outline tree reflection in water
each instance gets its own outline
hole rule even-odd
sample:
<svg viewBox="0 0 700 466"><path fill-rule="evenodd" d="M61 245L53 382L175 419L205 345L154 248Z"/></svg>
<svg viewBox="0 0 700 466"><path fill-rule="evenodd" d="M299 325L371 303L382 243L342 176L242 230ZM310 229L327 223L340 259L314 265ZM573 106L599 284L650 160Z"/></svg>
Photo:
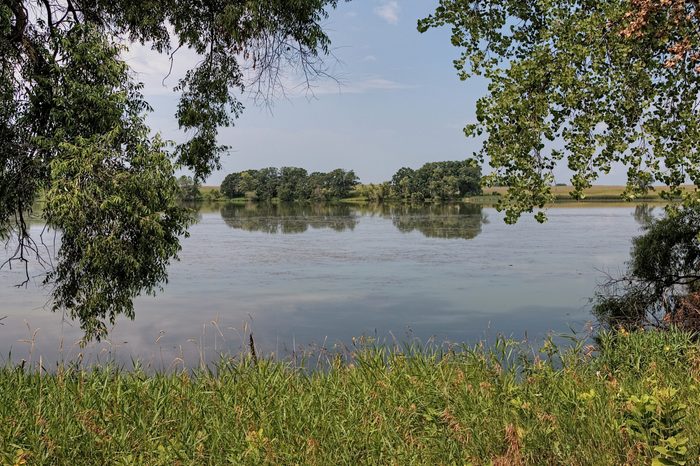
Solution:
<svg viewBox="0 0 700 466"><path fill-rule="evenodd" d="M380 206L382 216L391 220L394 226L403 233L410 233L416 230L429 238L458 239L473 239L481 233L483 224L489 223L481 205L471 204L388 204Z"/></svg>
<svg viewBox="0 0 700 466"><path fill-rule="evenodd" d="M257 204L226 204L221 209L221 215L226 224L230 227L247 231L256 232L291 234L303 233L309 229L331 229L337 231L353 230L358 221L350 206L341 204L307 204L303 203Z"/></svg>
<svg viewBox="0 0 700 466"><path fill-rule="evenodd" d="M640 204L635 206L633 214L632 214L636 222L640 224L641 226L646 227L650 226L656 215L655 210L655 206L647 204Z"/></svg>
<svg viewBox="0 0 700 466"><path fill-rule="evenodd" d="M482 206L473 204L367 204L359 205L337 204L227 204L221 207L221 215L227 225L237 229L274 234L280 233L285 234L303 233L309 229L331 229L337 231L353 230L362 216L377 216L390 220L395 227L404 234L417 231L430 238L460 239L473 239L481 233L482 225L488 222Z"/></svg>

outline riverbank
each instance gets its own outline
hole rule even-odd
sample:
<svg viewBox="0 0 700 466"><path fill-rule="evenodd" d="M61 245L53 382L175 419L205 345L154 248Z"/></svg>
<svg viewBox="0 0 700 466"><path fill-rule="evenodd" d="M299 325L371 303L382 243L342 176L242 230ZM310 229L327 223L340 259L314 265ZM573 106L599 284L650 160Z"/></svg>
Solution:
<svg viewBox="0 0 700 466"><path fill-rule="evenodd" d="M552 187L552 192L557 203L562 202L598 202L602 201L609 202L625 202L622 197L625 187L620 185L595 185L585 191L585 198L580 201L576 201L568 194L573 190L572 186L559 186ZM469 197L462 200L467 202L483 204L493 204L498 202L499 198L506 193L507 187L484 188L483 195ZM665 202L660 194L669 189L664 186L657 186L646 195L635 199L635 202ZM337 200L338 202L353 203L364 203L371 202L368 198L360 196L355 192L351 197ZM219 186L203 186L199 188L203 199L210 199L213 193L218 193ZM404 202L403 200L395 198L387 198L386 202ZM694 190L695 186L689 185L682 188L687 191ZM235 198L233 202L245 202L247 198ZM223 197L215 200L225 200Z"/></svg>
<svg viewBox="0 0 700 466"><path fill-rule="evenodd" d="M84 370L62 368L51 375L10 366L0 371L0 462L4 464L376 464L485 464L504 465L545 464L595 465L648 463L654 457L693 464L699 460L700 426L695 420L700 416L700 349L686 333L649 333L604 335L598 348L578 344L564 353L548 342L535 352L507 340L490 347L399 350L366 348L341 356L326 355L307 360L305 370L287 362L241 357L222 364L217 371L148 375L140 371L122 371L111 368Z"/></svg>

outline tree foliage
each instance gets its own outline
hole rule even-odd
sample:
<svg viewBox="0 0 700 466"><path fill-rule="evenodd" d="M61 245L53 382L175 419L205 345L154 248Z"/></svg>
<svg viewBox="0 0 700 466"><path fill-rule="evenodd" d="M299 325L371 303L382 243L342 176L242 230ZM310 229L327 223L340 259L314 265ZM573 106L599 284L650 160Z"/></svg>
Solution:
<svg viewBox="0 0 700 466"><path fill-rule="evenodd" d="M181 200L187 202L198 201L202 199L202 195L200 191L201 184L194 179L190 176L182 175L177 180L179 191L179 195Z"/></svg>
<svg viewBox="0 0 700 466"><path fill-rule="evenodd" d="M358 178L352 170L336 169L327 173L315 172L308 174L304 168L290 167L283 167L279 169L270 167L257 170L248 170L227 175L222 185L222 192L229 198L239 197L250 193L255 200L266 201L276 198L282 201L304 201L308 200L323 201L347 198L358 183Z"/></svg>
<svg viewBox="0 0 700 466"><path fill-rule="evenodd" d="M383 182L378 184L361 184L357 186L356 191L358 196L366 199L371 202L380 203L392 197L392 187L390 182Z"/></svg>
<svg viewBox="0 0 700 466"><path fill-rule="evenodd" d="M673 188L663 195L667 197L683 196L689 204L697 198L697 193L682 193L680 188L688 179L697 186L700 181L700 125L697 102L698 98L700 47L700 13L697 2L681 0L554 0L527 2L512 0L479 1L441 0L433 15L418 22L419 31L448 24L452 29L452 44L463 51L454 64L463 80L480 75L489 81L488 93L477 101L477 123L465 127L465 133L471 137L485 137L477 159L489 162L494 171L484 179L487 186L509 186L508 192L501 202L508 222L515 222L522 213L540 209L553 199L551 189L555 167L565 163L572 172L573 198L583 198L583 191L603 173L608 173L617 163L626 167L628 180L624 198L634 199L658 182ZM536 216L541 222L546 218L540 210Z"/></svg>
<svg viewBox="0 0 700 466"><path fill-rule="evenodd" d="M227 198L231 199L245 196L245 192L239 190L239 182L241 178L240 173L231 173L226 176L222 182L220 186L221 194Z"/></svg>
<svg viewBox="0 0 700 466"><path fill-rule="evenodd" d="M306 170L302 168L292 167L282 167L279 172L279 182L277 188L277 195L281 201L291 201L299 199L308 199L310 196L310 186L307 182L308 174Z"/></svg>
<svg viewBox="0 0 700 466"><path fill-rule="evenodd" d="M439 201L462 198L469 195L481 195L481 167L473 160L459 161L432 162L424 164L421 168L416 170L406 167L400 168L392 177L391 184L394 195L404 200L420 202L427 199Z"/></svg>
<svg viewBox="0 0 700 466"><path fill-rule="evenodd" d="M105 335L106 323L122 313L133 317L132 299L141 292L154 292L167 276L167 266L179 249L179 237L185 233L189 220L187 213L175 204L180 190L173 174L175 166L192 170L195 185L219 166L220 155L227 149L216 142L219 127L231 125L243 108L233 93L244 88L244 74L253 74L249 84L265 99L281 84L281 70L284 65L298 66L307 77L323 73L319 57L328 51L329 41L321 26L327 7L336 6L336 0L263 0L259 1L207 0L188 2L177 0L6 0L0 3L0 228L0 240L13 239L18 246L10 261L28 262L31 256L40 256L40 247L30 235L25 216L41 193L45 195L46 207L42 214L48 226L61 234L57 266L48 272L45 283L53 287L54 307L80 319L88 337ZM173 54L179 47L191 48L203 58L175 86L180 96L176 116L180 127L190 138L174 147L154 135L145 123L145 113L151 109L140 93L141 87L123 58L124 44L131 42L149 44L155 52Z"/></svg>
<svg viewBox="0 0 700 466"><path fill-rule="evenodd" d="M595 302L594 312L604 324L614 327L637 327L649 325L668 325L672 323L686 326L693 322L700 324L700 274L700 211L695 208L680 208L664 218L651 220L647 225L645 233L634 239L628 269L622 277L613 277L604 285ZM700 325L696 325L692 330L700 330Z"/></svg>

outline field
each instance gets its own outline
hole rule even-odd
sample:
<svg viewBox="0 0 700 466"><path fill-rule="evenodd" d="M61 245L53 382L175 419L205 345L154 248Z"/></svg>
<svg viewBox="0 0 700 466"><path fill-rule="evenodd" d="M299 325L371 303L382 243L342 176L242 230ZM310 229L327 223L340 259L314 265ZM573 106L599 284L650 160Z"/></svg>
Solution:
<svg viewBox="0 0 700 466"><path fill-rule="evenodd" d="M152 465L251 464L462 464L508 466L551 464L582 465L641 464L697 464L700 460L700 348L689 334L645 332L630 334L603 334L596 349L577 342L569 351L558 350L550 340L533 350L513 341L501 340L491 347L379 348L356 346L346 353L317 355L303 362L277 361L246 355L223 361L217 369L152 375L140 370L57 368L52 373L16 366L0 370L0 464L147 464Z"/></svg>
<svg viewBox="0 0 700 466"><path fill-rule="evenodd" d="M199 189L200 193L203 195L210 193L215 190L219 190L220 188L220 186L214 186L206 185L204 186L200 186Z"/></svg>
<svg viewBox="0 0 700 466"><path fill-rule="evenodd" d="M584 192L586 196L585 200L620 200L625 187L612 185L595 185ZM553 186L552 192L558 200L573 200L569 194L574 189L570 186ZM649 192L643 199L656 200L661 200L659 193L668 190L668 188L660 186ZM505 193L507 189L506 187L497 187L493 188L484 188L484 194L489 195L493 193L497 193L501 195ZM696 187L690 185L683 188L689 191Z"/></svg>
<svg viewBox="0 0 700 466"><path fill-rule="evenodd" d="M584 201L622 201L621 196L626 187L619 185L595 185L584 192L586 196ZM494 188L484 188L484 195L468 199L473 202L481 200L488 201L496 200L501 195L505 194L507 187L496 187ZM569 194L572 190L572 186L553 186L552 191L557 201L574 201ZM662 201L659 192L667 191L667 187L657 186L645 196L639 200L658 201ZM367 198L357 196L345 199L341 201L352 203L360 203L367 202ZM200 186L200 192L205 195L219 189L219 186ZM695 186L690 185L683 187L687 191L695 190Z"/></svg>

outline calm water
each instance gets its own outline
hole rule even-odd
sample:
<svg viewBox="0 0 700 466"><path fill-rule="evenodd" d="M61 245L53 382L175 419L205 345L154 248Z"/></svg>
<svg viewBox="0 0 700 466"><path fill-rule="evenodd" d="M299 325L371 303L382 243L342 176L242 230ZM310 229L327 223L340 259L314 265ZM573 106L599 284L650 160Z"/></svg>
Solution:
<svg viewBox="0 0 700 466"><path fill-rule="evenodd" d="M584 205L552 208L544 226L525 216L515 227L504 224L502 215L493 209L470 205L412 207L400 206L203 206L189 238L184 240L181 261L171 266L169 285L156 298L142 297L136 301L136 321L118 320L108 342L89 348L86 357L127 361L132 357L167 366L178 356L189 362L214 358L219 351L237 352L246 345L251 329L259 351L286 354L299 346L349 344L355 336L369 335L385 341L415 338L474 342L500 334L537 339L551 331L583 330L591 319L588 300L605 271L619 271L628 257L631 237L639 233L643 218L650 213L646 206ZM49 360L76 358L80 350L75 344L81 334L74 324L45 309L47 294L36 283L23 290L13 287L23 278L19 271L0 270L0 316L7 316L0 327L0 355L13 357ZM32 227L38 235L41 226Z"/></svg>

